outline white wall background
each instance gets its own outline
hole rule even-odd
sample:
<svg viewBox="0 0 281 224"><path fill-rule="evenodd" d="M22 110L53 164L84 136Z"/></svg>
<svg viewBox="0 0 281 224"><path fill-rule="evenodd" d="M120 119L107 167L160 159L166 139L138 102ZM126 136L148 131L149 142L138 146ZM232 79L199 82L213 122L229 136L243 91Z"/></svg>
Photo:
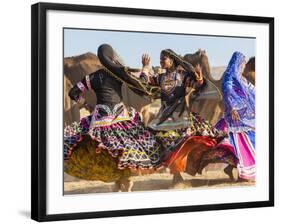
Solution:
<svg viewBox="0 0 281 224"><path fill-rule="evenodd" d="M1 143L0 148L0 223L36 223L30 219L30 119L30 22L30 6L37 1L27 1L15 0L2 2L0 9L0 30L0 62L1 68L0 72L1 82L0 94L1 104L0 115L1 119L0 134ZM205 0L194 1L182 0L163 1L139 0L121 0L117 2L113 0L98 0L92 1L80 0L61 0L60 3L70 3L111 6L176 10L217 13L275 17L275 91L275 140L275 159L276 163L275 170L276 192L275 197L277 205L273 208L262 208L204 212L127 217L90 220L63 221L59 223L136 223L174 223L178 222L185 223L238 223L267 223L271 220L277 220L281 211L280 186L280 164L279 159L281 155L279 149L281 145L280 137L280 121L281 107L278 99L281 95L280 80L280 41L280 28L281 18L277 1L253 1L237 0L233 1Z"/></svg>

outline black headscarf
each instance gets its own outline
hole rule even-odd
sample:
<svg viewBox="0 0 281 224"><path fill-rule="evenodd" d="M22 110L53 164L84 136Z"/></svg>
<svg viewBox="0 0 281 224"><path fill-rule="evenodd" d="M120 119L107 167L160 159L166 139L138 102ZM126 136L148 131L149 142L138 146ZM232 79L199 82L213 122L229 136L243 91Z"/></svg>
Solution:
<svg viewBox="0 0 281 224"><path fill-rule="evenodd" d="M189 73L195 78L195 68L190 63L183 59L180 55L176 54L173 50L169 49L165 49L161 51L161 55L164 55L170 57L172 59L173 59L175 67L181 66L183 69Z"/></svg>
<svg viewBox="0 0 281 224"><path fill-rule="evenodd" d="M132 90L139 95L147 95L154 98L158 97L158 96L160 92L160 88L155 86L152 86L148 84L143 82L138 78L131 73L132 72L138 70L125 66L125 65L123 61L113 48L110 45L106 44L102 44L98 49L98 57L103 66L108 70L109 74L113 76L119 80L123 82Z"/></svg>
<svg viewBox="0 0 281 224"><path fill-rule="evenodd" d="M195 100L214 99L218 100L218 101L222 100L222 96L219 89L216 86L213 82L203 75L204 82L200 89L195 92L190 99ZM195 72L196 74L195 69L193 65L187 61L183 59L184 58L177 54L172 50L170 49L166 49L161 51L161 55L162 54L169 57L173 59L175 66L176 67L180 66L184 68L185 71L192 75L194 79L196 79Z"/></svg>

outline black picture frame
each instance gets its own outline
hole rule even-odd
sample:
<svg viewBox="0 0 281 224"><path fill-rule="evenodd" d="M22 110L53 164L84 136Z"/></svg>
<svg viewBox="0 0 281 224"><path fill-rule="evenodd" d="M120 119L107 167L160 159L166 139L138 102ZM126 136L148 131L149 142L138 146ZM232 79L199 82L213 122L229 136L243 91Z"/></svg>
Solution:
<svg viewBox="0 0 281 224"><path fill-rule="evenodd" d="M31 89L32 101L31 110L32 145L31 166L31 193L32 197L31 202L31 218L38 221L72 220L77 219L140 215L186 212L246 208L263 207L274 206L274 18L266 17L261 17L202 13L175 11L154 10L146 9L110 7L82 5L47 3L38 3L32 6L31 16L32 36L31 52L32 66L31 74L32 78ZM232 203L205 205L169 207L143 209L121 210L94 212L59 214L54 214L50 215L46 213L46 191L47 193L46 184L46 129L47 125L46 116L46 98L47 94L46 89L46 58L46 14L48 10L57 10L93 13L103 13L148 16L174 18L183 18L200 19L222 21L249 22L265 24L269 24L269 72L270 76L269 83L269 162L269 200L263 201L236 203Z"/></svg>

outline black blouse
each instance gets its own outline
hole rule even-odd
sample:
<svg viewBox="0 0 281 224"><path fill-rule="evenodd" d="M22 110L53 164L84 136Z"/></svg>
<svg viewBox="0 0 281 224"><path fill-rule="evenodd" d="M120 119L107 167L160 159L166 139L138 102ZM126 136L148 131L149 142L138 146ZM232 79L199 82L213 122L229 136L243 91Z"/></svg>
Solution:
<svg viewBox="0 0 281 224"><path fill-rule="evenodd" d="M112 108L118 103L122 102L122 82L111 76L102 70L100 70L90 75L90 80L92 88L96 94L97 100L97 104L103 104L108 106Z"/></svg>

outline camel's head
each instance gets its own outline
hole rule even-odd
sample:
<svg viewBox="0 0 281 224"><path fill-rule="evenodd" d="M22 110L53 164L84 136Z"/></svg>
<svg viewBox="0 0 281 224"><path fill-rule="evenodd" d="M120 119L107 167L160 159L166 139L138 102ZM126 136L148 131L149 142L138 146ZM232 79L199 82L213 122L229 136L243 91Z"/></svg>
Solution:
<svg viewBox="0 0 281 224"><path fill-rule="evenodd" d="M198 49L195 53L191 54L186 54L183 58L194 66L198 65L198 64L200 65L202 69L203 75L209 77L210 75L210 67L207 55L206 56L206 51L202 49Z"/></svg>

